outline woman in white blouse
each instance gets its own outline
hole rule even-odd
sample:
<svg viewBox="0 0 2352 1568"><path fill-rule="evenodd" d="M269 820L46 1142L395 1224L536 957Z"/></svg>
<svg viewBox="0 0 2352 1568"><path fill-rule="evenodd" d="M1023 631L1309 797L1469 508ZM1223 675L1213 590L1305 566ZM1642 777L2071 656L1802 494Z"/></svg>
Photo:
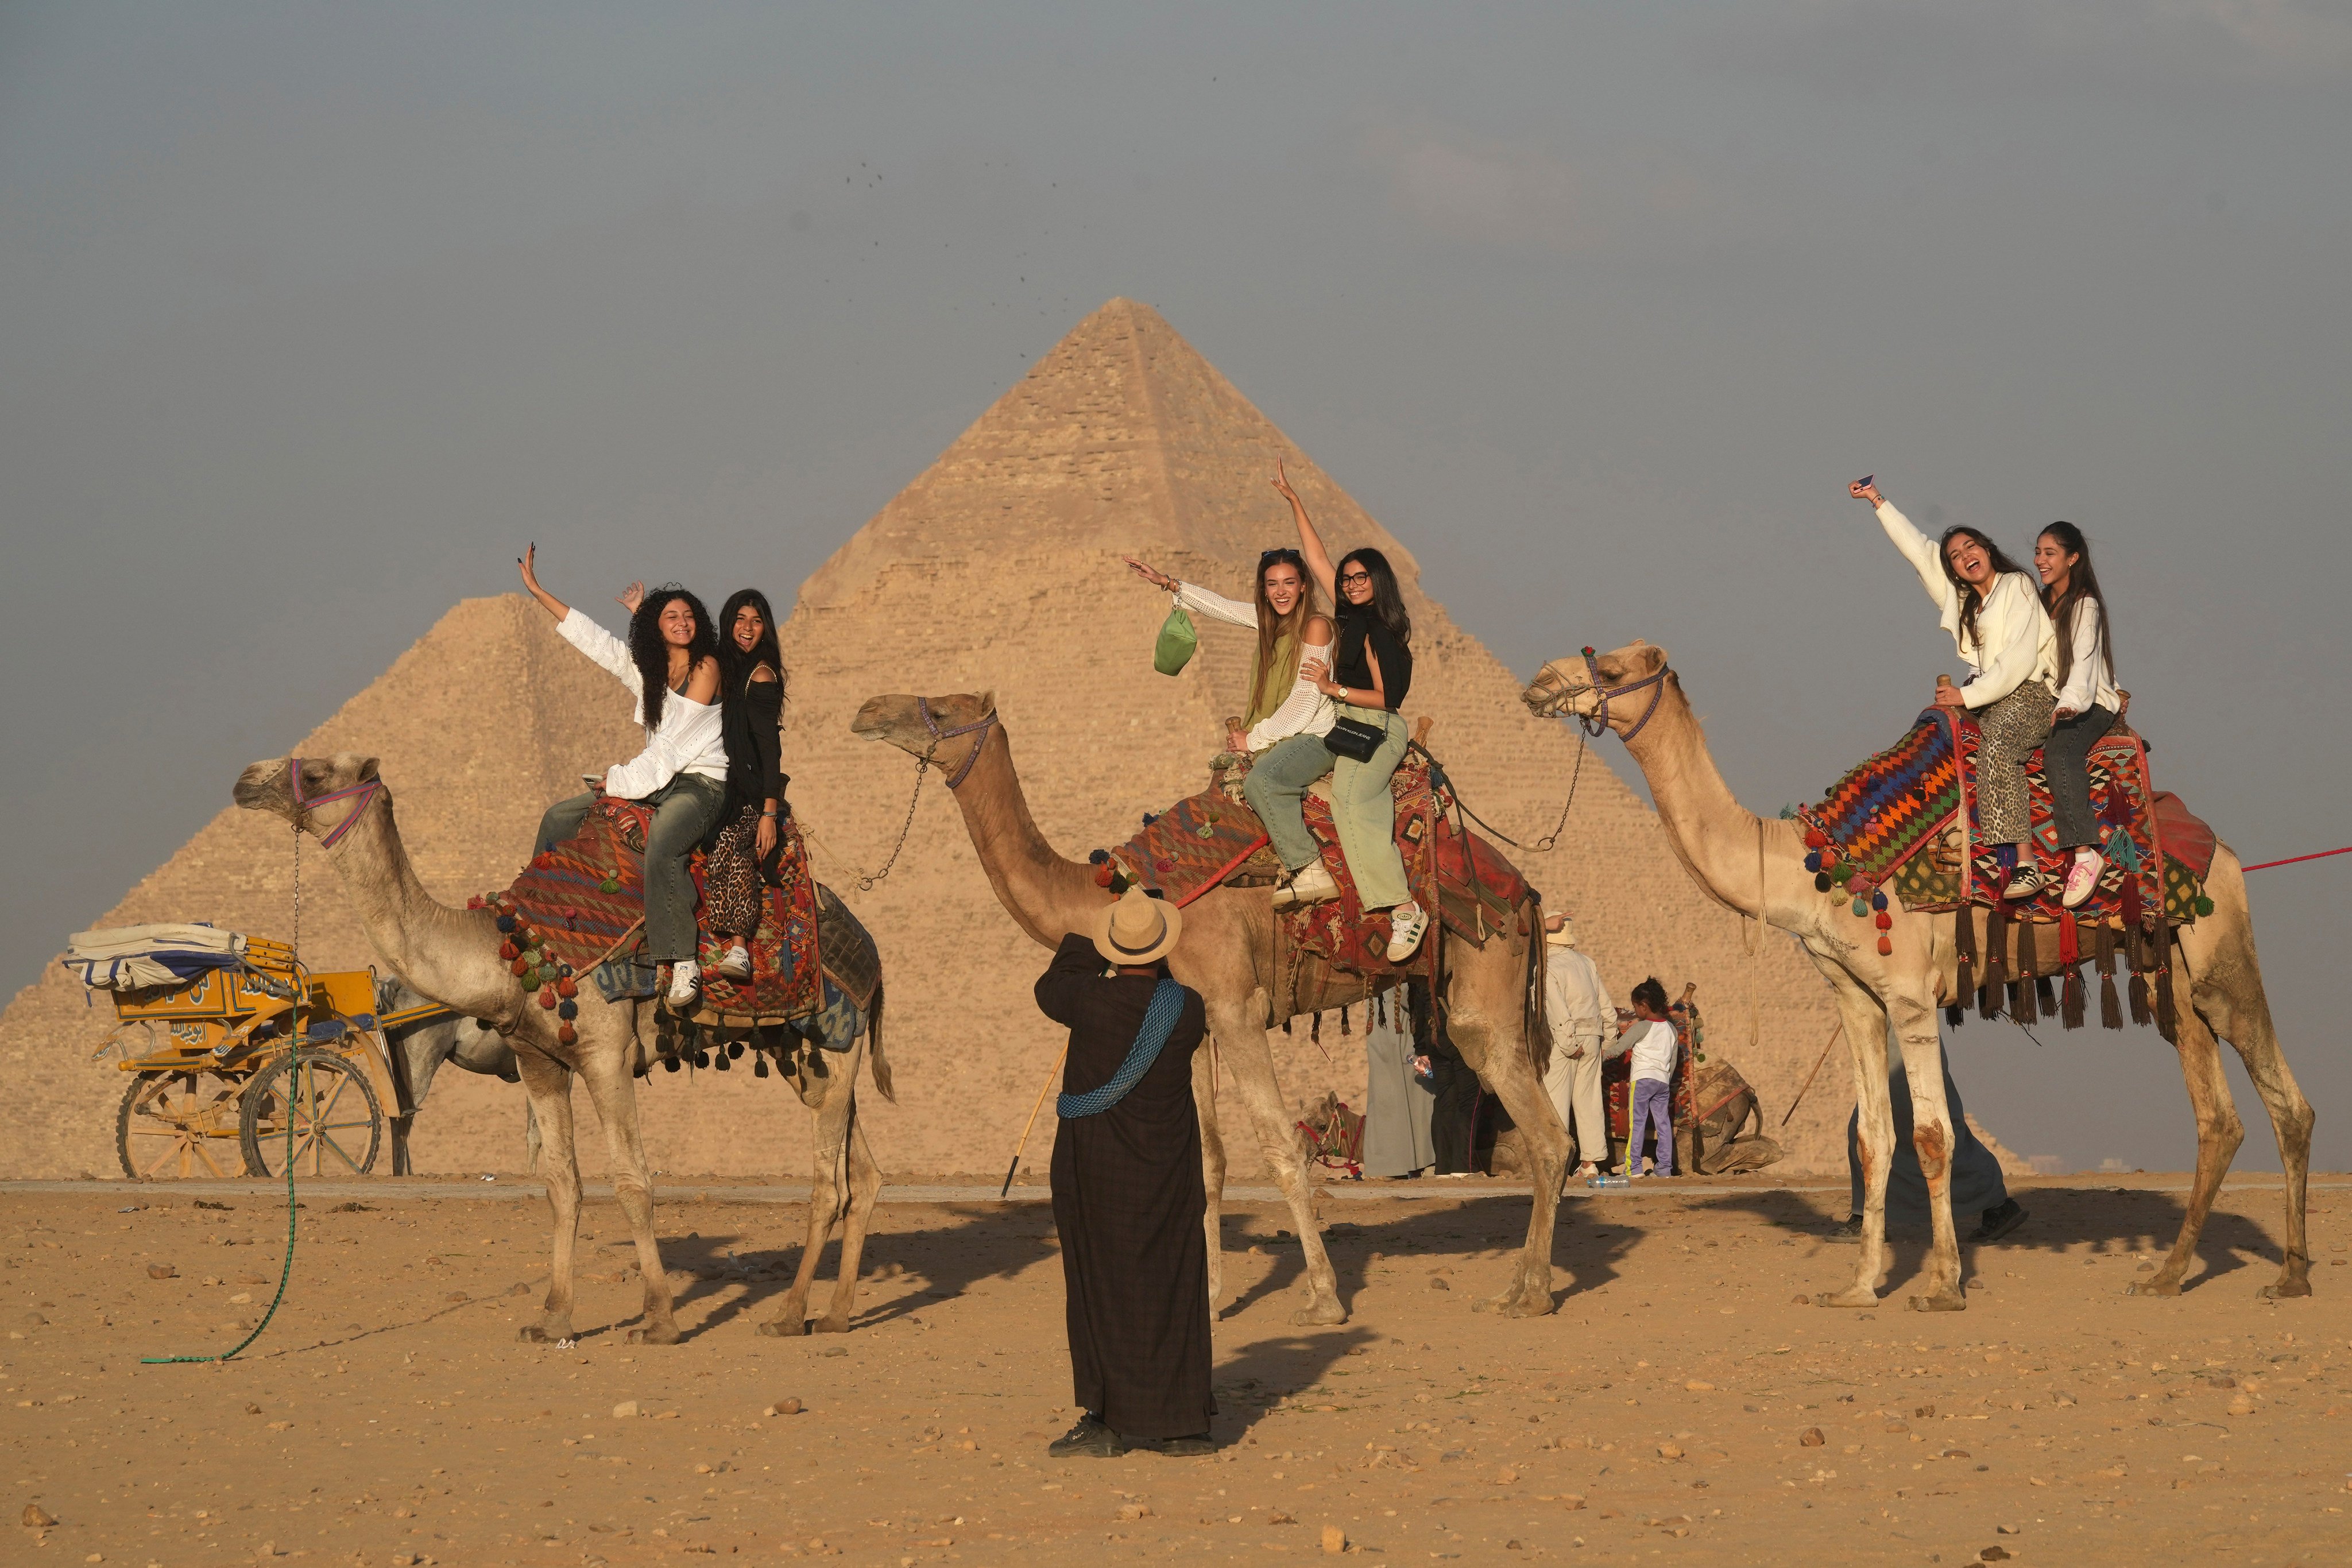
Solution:
<svg viewBox="0 0 2352 1568"><path fill-rule="evenodd" d="M1871 504L1886 535L1912 563L1970 674L1960 685L1938 685L1937 705L1968 709L1976 716L1981 737L1975 780L1980 842L1976 873L2009 898L2030 896L2042 886L2031 850L2030 800L2023 768L2052 731L2058 642L2034 578L2008 559L1990 538L1972 528L1956 525L1932 542L1879 493L1871 476L1850 485L1850 494Z"/></svg>
<svg viewBox="0 0 2352 1568"><path fill-rule="evenodd" d="M1131 557L1123 558L1139 578L1175 597L1190 612L1258 631L1248 709L1241 727L1228 730L1228 748L1255 758L1244 792L1259 780L1296 776L1300 788L1332 769L1334 758L1322 741L1336 717L1332 703L1318 685L1330 664L1334 623L1319 612L1300 550L1279 547L1261 552L1254 605L1233 601L1194 583L1172 578ZM1294 869L1284 901L1310 902L1337 896L1338 889L1304 825L1259 809L1285 867Z"/></svg>
<svg viewBox="0 0 2352 1568"><path fill-rule="evenodd" d="M675 1010L690 1005L699 984L695 892L688 860L717 823L725 803L728 761L723 738L716 635L709 615L696 596L675 584L648 592L635 583L618 599L633 613L626 643L545 591L535 577L535 545L520 562L524 585L557 622L560 635L632 689L646 744L638 757L609 768L603 779L604 793L656 806L645 852L646 956L674 967L667 999ZM542 816L535 853L573 838L595 802L594 791L560 801Z"/></svg>
<svg viewBox="0 0 2352 1568"><path fill-rule="evenodd" d="M2058 638L2054 724L2043 752L2058 846L2063 856L2070 853L2061 903L2074 908L2091 894L2105 867L2097 822L2090 806L2087 752L2115 724L2122 706L2113 677L2110 634L2104 600L2083 533L2075 525L2059 520L2041 531L2033 558L2042 586L2042 600ZM2054 879L2038 872L2044 883Z"/></svg>

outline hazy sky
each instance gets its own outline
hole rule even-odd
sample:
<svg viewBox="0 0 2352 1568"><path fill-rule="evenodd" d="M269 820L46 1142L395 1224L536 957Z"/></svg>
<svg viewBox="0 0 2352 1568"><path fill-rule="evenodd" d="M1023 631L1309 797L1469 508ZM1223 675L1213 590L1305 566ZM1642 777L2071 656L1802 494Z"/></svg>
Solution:
<svg viewBox="0 0 2352 1568"><path fill-rule="evenodd" d="M0 5L0 617L13 887L0 919L0 982L13 989L221 806L237 767L295 740L378 674L458 597L510 590L517 547L534 538L566 583L760 576L786 594L1072 324L1114 294L1148 300L1423 559L1428 589L1514 668L1644 634L1673 651L1735 789L1769 812L1894 737L1951 659L1924 595L1843 485L1868 469L1924 524L1970 520L2021 552L2053 517L2086 527L2115 604L2119 670L2158 771L2252 862L2351 842L2344 680L2352 452L2352 11L2289 0L1448 6L107 5ZM2057 1033L1972 1023L1955 1042L1968 1102L2021 1151L2183 1169L2194 1140L2173 1054L2148 1031ZM2352 856L2253 875L2262 953L2289 1055L2319 1110L2322 1165L2352 1166L2352 1069L2341 1047ZM2240 1076L2250 1166L2275 1164L2271 1136Z"/></svg>

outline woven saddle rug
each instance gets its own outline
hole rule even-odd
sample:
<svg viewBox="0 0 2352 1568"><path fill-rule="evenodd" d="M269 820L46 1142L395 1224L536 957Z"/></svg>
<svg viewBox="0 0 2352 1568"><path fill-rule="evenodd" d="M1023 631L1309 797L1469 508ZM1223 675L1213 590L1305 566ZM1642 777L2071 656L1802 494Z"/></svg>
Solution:
<svg viewBox="0 0 2352 1568"><path fill-rule="evenodd" d="M1975 781L1980 732L1972 716L1937 707L1925 712L1901 741L1841 777L1820 803L1797 811L1818 888L1842 888L1866 913L1883 888L1913 911L1957 909L1962 903L2001 906L2000 891L1978 873L1973 861L1979 843ZM2161 908L2174 925L2210 911L2200 883L2212 854L2210 831L2176 801L2162 810L2150 786L2145 743L2119 720L2088 754L2091 799L2108 864L2092 897L2075 912L2077 919L2137 927L2147 911ZM2034 846L2046 868L2062 869L2047 775L2038 750L2026 768ZM2062 911L2054 884L2029 904L2007 907L2013 916L2054 920Z"/></svg>
<svg viewBox="0 0 2352 1568"><path fill-rule="evenodd" d="M1097 883L1116 894L1136 884L1182 906L1222 883L1269 885L1281 872L1262 823L1240 796L1248 766L1243 762L1218 771L1213 787L1146 820L1142 831L1117 851L1096 851L1092 858ZM1517 920L1533 892L1522 874L1491 845L1447 818L1450 797L1426 758L1415 752L1400 764L1391 780L1397 844L1415 901L1434 912L1446 928L1476 945ZM1366 976L1395 977L1432 971L1437 944L1428 941L1402 966L1388 963L1389 915L1365 912L1341 851L1328 798L1311 792L1303 802L1303 815L1341 896L1282 913L1286 948Z"/></svg>
<svg viewBox="0 0 2352 1568"><path fill-rule="evenodd" d="M653 994L658 988L658 967L643 957L644 847L654 808L600 796L575 837L538 855L507 890L476 904L496 908L504 939L501 951L526 988L540 989L543 1005L559 1006L572 994L560 986L591 971L608 999ZM796 824L789 817L780 823L779 881L764 888L765 906L758 932L745 944L752 960L752 979L738 984L714 972L722 952L705 925L698 942L704 985L698 1018L725 1024L774 1024L809 1018L827 1003L821 964L821 925L829 925L844 936L848 980L837 988L863 1008L879 978L871 939L835 898L832 921L820 921L819 894ZM704 885L704 853L697 849L688 863L700 902Z"/></svg>

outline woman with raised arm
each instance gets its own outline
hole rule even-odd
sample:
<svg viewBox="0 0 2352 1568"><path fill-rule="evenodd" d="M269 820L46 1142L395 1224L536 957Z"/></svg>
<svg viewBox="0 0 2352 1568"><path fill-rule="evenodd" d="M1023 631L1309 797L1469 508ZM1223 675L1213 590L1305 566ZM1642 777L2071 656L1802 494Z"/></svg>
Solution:
<svg viewBox="0 0 2352 1568"><path fill-rule="evenodd" d="M2057 632L2056 701L2053 730L2043 748L2058 849L2067 860L2061 899L2063 906L2074 909L2090 896L2105 867L2097 823L2090 804L2087 752L2115 724L2123 704L2114 683L2108 619L2085 538L2076 525L2060 520L2042 530L2033 553L2042 585L2042 599ZM2054 878L2036 867L2037 890Z"/></svg>
<svg viewBox="0 0 2352 1568"><path fill-rule="evenodd" d="M1366 912L1387 909L1392 917L1387 958L1399 964L1415 953L1427 932L1430 915L1413 900L1394 838L1395 821L1391 779L1410 738L1400 711L1412 683L1411 623L1394 572L1381 551L1368 548L1350 550L1335 567L1300 498L1279 465L1273 486L1291 507L1304 559L1314 582L1334 600L1337 638L1330 664L1308 661L1318 689L1339 706L1339 716L1374 739L1368 755L1360 758L1332 747L1332 810L1343 853ZM1310 779L1276 775L1260 789L1256 768L1244 789L1286 866L1307 865L1318 858L1304 823L1301 801Z"/></svg>
<svg viewBox="0 0 2352 1568"><path fill-rule="evenodd" d="M1955 525L1932 542L1885 497L1869 476L1850 485L1850 494L1871 505L1885 534L1914 567L1970 674L1958 686L1938 683L1935 704L1973 711L1981 733L1976 783L1980 845L1976 872L2005 898L2031 897L2042 885L2030 849L2031 816L2025 766L2050 734L2056 696L2057 639L2035 580L1976 528Z"/></svg>
<svg viewBox="0 0 2352 1568"><path fill-rule="evenodd" d="M1335 720L1332 704L1317 684L1329 662L1335 628L1321 615L1299 550L1278 547L1261 552L1254 605L1227 599L1196 584L1172 578L1132 557L1123 558L1140 579L1174 596L1188 611L1220 622L1255 628L1257 635L1248 707L1241 727L1228 730L1228 749L1255 758L1243 788L1255 807L1257 794L1276 779L1295 779L1299 791L1331 769L1334 759L1320 740ZM1287 900L1306 903L1338 895L1301 822L1297 842L1275 841L1286 862Z"/></svg>
<svg viewBox="0 0 2352 1568"><path fill-rule="evenodd" d="M609 768L603 779L603 793L655 806L645 853L646 956L674 967L667 998L674 1010L690 1006L699 984L695 890L687 861L719 821L725 799L729 763L722 737L718 645L708 612L695 595L674 584L647 592L639 582L618 597L632 616L626 643L547 591L535 577L535 544L518 560L524 585L557 622L558 634L633 690L635 721L645 729L646 746L637 757ZM596 800L594 790L557 802L542 817L534 852L542 852L574 837Z"/></svg>
<svg viewBox="0 0 2352 1568"><path fill-rule="evenodd" d="M781 770L781 725L785 689L784 673L768 600L757 590L744 589L729 597L719 618L726 633L720 640L722 734L728 766L727 796L722 822L705 863L705 886L710 928L725 953L715 967L731 981L748 981L752 974L748 945L758 928L764 904L763 878L773 875L788 778Z"/></svg>

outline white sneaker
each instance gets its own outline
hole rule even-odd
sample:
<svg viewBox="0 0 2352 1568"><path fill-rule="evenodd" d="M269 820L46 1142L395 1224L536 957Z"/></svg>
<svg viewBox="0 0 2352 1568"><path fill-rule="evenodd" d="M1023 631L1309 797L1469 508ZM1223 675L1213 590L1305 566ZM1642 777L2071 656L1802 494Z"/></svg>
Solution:
<svg viewBox="0 0 2352 1568"><path fill-rule="evenodd" d="M721 960L714 967L720 976L736 982L747 982L752 978L752 968L750 956L744 945L739 942L729 947Z"/></svg>
<svg viewBox="0 0 2352 1568"><path fill-rule="evenodd" d="M700 982L698 965L694 960L682 960L674 964L672 978L666 999L672 1011L683 1011L693 1005Z"/></svg>
<svg viewBox="0 0 2352 1568"><path fill-rule="evenodd" d="M2076 858L2069 867L2061 903L2064 908L2075 908L2087 900L2096 888L2106 865L2105 858L2098 851L2077 850Z"/></svg>
<svg viewBox="0 0 2352 1568"><path fill-rule="evenodd" d="M1297 904L1310 904L1332 899L1339 896L1339 890L1327 867L1319 861L1296 872L1287 882L1276 889L1274 902L1277 908Z"/></svg>
<svg viewBox="0 0 2352 1568"><path fill-rule="evenodd" d="M1391 934L1386 948L1386 958L1392 964L1402 963L1412 956L1421 945L1429 926L1429 914L1416 905L1413 914L1408 916L1392 914Z"/></svg>

